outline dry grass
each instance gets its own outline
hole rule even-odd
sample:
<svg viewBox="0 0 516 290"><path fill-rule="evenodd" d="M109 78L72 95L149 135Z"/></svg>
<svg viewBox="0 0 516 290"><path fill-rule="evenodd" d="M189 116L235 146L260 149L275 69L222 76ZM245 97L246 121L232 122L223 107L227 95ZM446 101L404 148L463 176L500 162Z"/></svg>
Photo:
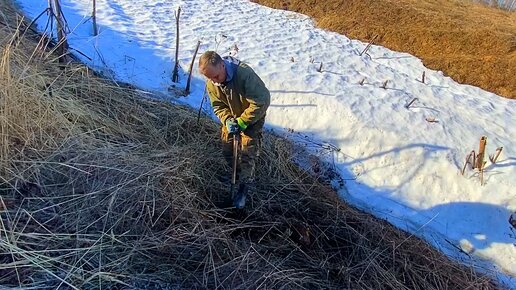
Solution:
<svg viewBox="0 0 516 290"><path fill-rule="evenodd" d="M36 48L37 35L21 35L17 27L8 28L0 24L0 142L0 286L27 289L347 289L495 289L490 279L452 261L421 240L398 230L387 223L342 204L332 190L292 163L296 156L291 143L267 134L262 156L257 191L250 200L250 210L238 213L222 207L228 194L228 185L217 180L225 171L223 159L218 149L218 125L212 120L203 117L198 125L195 111L177 105L144 98L135 90L98 78L80 64L70 64L60 69L55 56ZM11 14L8 23L16 23ZM1 0L2 12L6 3Z"/></svg>
<svg viewBox="0 0 516 290"><path fill-rule="evenodd" d="M508 98L516 98L516 13L497 9L469 1L429 0L349 0L308 1L304 0L257 0L253 2L281 9L287 9L312 16L320 27L341 33L353 38L367 42L378 34L376 43L394 50L408 52L421 58L426 66L432 69L441 70L458 82L474 85Z"/></svg>

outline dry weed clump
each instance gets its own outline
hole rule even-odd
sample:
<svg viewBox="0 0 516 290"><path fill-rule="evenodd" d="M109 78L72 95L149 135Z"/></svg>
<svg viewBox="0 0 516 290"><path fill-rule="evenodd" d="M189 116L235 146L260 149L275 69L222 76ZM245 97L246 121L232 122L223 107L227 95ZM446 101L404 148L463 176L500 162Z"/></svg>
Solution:
<svg viewBox="0 0 516 290"><path fill-rule="evenodd" d="M426 67L436 70L440 70L458 82L473 85L508 98L516 99L516 17L516 13L490 7L471 1L458 1L438 0L434 1L408 0L397 1L385 0L339 0L317 1L291 0L255 0L255 2L275 8L299 12L313 17L320 27L341 33L351 38L369 42L376 35L380 35L374 43L398 51L407 52L421 58Z"/></svg>
<svg viewBox="0 0 516 290"><path fill-rule="evenodd" d="M42 58L33 53L37 45L26 36L14 37L8 29L0 27L1 44L0 91L1 150L0 197L0 286L27 289L378 289L494 289L495 285L489 278L453 262L421 240L396 229L387 223L340 203L333 191L293 163L297 153L289 142L269 134L265 139L256 193L251 198L248 211L238 213L224 207L229 188L217 179L227 171L218 148L218 125L210 118L202 118L199 125L195 110L161 101L144 98L134 90L99 78L80 65L72 63L59 69L56 58Z"/></svg>

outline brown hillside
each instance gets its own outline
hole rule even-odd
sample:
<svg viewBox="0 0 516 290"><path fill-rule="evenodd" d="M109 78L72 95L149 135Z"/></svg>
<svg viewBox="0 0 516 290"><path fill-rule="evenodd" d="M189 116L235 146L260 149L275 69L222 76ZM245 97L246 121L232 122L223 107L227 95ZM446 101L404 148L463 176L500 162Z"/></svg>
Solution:
<svg viewBox="0 0 516 290"><path fill-rule="evenodd" d="M302 13L313 17L320 27L344 34L351 38L369 41L375 34L379 35L375 43L397 51L407 52L422 59L426 67L442 71L460 83L470 84L512 99L516 98L516 13L505 11L466 1L430 0L331 0L324 1L309 0L257 0L255 2L275 8L286 9Z"/></svg>
<svg viewBox="0 0 516 290"><path fill-rule="evenodd" d="M0 289L233 289L395 289L399 290L418 289L500 289L491 278L448 258L428 243L381 220L345 204L323 178L333 172L315 158L312 169L304 170L292 162L307 155L287 141L267 132L264 137L263 150L258 161L256 186L245 210L237 211L225 206L232 201L228 183L222 178L230 172L219 149L219 124L204 114L198 119L196 110L166 101L142 97L150 95L126 85L102 78L80 63L59 63L53 42L32 31L12 7L9 0L0 1ZM416 234L427 230L423 225ZM473 262L464 256L464 263Z"/></svg>

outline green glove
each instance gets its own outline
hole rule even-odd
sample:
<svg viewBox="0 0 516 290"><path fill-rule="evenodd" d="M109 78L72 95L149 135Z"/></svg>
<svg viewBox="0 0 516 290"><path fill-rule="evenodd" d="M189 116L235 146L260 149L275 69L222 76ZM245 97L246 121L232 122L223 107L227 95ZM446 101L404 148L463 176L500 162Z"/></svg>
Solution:
<svg viewBox="0 0 516 290"><path fill-rule="evenodd" d="M245 131L248 126L240 117L238 119L237 117L237 121L236 119L238 126L239 126L241 131Z"/></svg>

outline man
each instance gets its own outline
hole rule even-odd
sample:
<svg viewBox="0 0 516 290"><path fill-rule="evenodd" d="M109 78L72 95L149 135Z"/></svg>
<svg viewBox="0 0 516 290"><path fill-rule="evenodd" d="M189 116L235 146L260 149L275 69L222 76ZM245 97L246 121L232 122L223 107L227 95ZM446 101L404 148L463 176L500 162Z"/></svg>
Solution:
<svg viewBox="0 0 516 290"><path fill-rule="evenodd" d="M262 136L262 131L265 120L266 111L270 103L270 93L261 79L249 66L232 57L221 58L215 51L206 51L199 59L199 68L201 73L208 78L207 89L214 112L222 123L222 151L227 163L232 164L233 137L239 133L241 137L241 158L238 190L233 202L236 208L243 208L249 190L253 188L255 179L255 162Z"/></svg>

